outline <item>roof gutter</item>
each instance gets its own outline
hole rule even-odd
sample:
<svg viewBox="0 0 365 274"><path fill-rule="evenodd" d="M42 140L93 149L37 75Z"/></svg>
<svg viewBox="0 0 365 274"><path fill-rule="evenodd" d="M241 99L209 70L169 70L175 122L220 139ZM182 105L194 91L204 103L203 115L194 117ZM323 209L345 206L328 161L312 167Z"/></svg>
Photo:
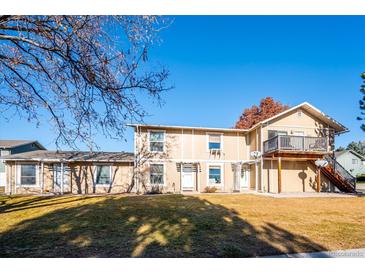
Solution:
<svg viewBox="0 0 365 274"><path fill-rule="evenodd" d="M58 159L50 159L32 158L23 158L17 159L19 158L0 158L0 160L7 161L34 161L41 162L39 161L48 162L66 162L70 163L75 162L89 162L87 163L94 162L113 163L127 163L134 162L134 160L76 160Z"/></svg>

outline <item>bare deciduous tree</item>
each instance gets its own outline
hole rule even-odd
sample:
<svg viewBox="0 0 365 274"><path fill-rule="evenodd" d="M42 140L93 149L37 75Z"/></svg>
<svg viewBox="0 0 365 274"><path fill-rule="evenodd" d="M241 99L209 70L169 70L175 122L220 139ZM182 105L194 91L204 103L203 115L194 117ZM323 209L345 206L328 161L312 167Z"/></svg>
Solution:
<svg viewBox="0 0 365 274"><path fill-rule="evenodd" d="M159 42L158 32L169 25L165 18L153 16L0 16L0 111L4 118L8 119L17 114L39 124L45 117L57 131L55 141L58 146L62 144L74 148L79 140L92 148L94 147L93 137L96 132L101 132L108 137L122 139L127 122L141 121L146 114L140 102L140 96L149 95L159 103L161 93L169 89L166 83L168 72L164 67L153 67L147 62L148 50L151 46Z"/></svg>

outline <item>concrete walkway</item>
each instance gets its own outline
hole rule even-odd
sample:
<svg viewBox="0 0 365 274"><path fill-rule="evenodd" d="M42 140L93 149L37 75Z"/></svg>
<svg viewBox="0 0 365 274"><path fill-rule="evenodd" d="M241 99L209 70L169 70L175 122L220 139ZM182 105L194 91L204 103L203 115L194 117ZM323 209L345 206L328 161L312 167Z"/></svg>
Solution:
<svg viewBox="0 0 365 274"><path fill-rule="evenodd" d="M263 258L365 258L365 248L361 248L359 249L351 249L345 250L327 251L317 252L307 253L303 253L287 254L271 256L266 256Z"/></svg>
<svg viewBox="0 0 365 274"><path fill-rule="evenodd" d="M325 197L331 198L335 198L333 197L340 198L350 198L357 197L358 195L350 193L341 193L321 192L320 193L314 192L313 193L307 192L302 192L298 193L282 193L278 194L272 193L255 193L258 195L267 196L275 198L327 198Z"/></svg>

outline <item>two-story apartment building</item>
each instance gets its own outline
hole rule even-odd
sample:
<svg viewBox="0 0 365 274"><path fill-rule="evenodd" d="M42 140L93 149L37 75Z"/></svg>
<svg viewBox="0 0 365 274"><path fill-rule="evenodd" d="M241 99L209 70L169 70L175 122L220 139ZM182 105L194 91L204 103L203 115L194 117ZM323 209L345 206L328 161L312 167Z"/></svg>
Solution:
<svg viewBox="0 0 365 274"><path fill-rule="evenodd" d="M158 187L165 192L204 192L208 188L215 188L221 192L232 192L248 190L273 193L288 192L341 191L353 191L352 176L343 171L331 156L333 153L335 136L347 131L347 128L308 103L305 102L255 125L249 129L214 128L134 124L135 134L135 164L138 175L136 184L139 189ZM323 176L319 176L320 172L314 161L326 158L329 165L321 169Z"/></svg>
<svg viewBox="0 0 365 274"><path fill-rule="evenodd" d="M4 156L0 159L6 162L6 193L12 194L71 193L87 194L94 193L119 193L127 191L144 192L154 190L173 193L204 192L214 189L219 192L234 192L253 191L270 193L293 192L338 191L355 192L354 179L333 157L335 136L348 131L344 126L308 103L303 103L255 125L251 128L245 129L149 125L139 124L131 125L134 129L134 153L112 152L51 151L39 150ZM317 167L319 159L326 159L327 165L320 169Z"/></svg>

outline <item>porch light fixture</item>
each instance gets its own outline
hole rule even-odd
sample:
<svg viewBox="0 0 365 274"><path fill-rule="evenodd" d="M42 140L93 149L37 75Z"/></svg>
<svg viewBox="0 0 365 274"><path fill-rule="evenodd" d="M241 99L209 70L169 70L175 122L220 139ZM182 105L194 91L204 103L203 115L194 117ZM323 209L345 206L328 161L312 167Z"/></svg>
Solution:
<svg viewBox="0 0 365 274"><path fill-rule="evenodd" d="M259 159L257 158L261 157L262 153L259 151L252 151L251 153L250 151L250 156L256 159Z"/></svg>
<svg viewBox="0 0 365 274"><path fill-rule="evenodd" d="M250 156L254 158L255 160L255 190L258 191L258 158L260 158L262 154L260 151L252 151L251 153L250 151Z"/></svg>
<svg viewBox="0 0 365 274"><path fill-rule="evenodd" d="M327 160L323 160L319 159L315 161L315 165L319 168L322 168L327 166L328 165L328 161Z"/></svg>

